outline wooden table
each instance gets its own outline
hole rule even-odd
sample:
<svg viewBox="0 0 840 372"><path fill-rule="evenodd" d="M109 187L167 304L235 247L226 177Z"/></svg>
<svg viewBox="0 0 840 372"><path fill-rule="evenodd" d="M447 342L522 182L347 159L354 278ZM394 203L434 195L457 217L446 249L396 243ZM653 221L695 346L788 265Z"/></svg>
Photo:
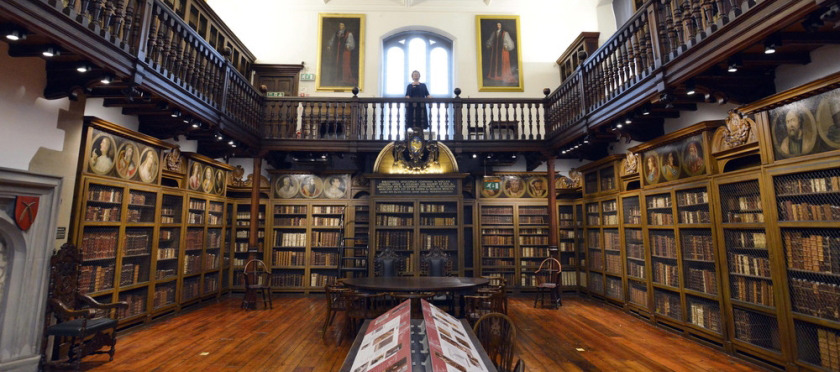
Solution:
<svg viewBox="0 0 840 372"><path fill-rule="evenodd" d="M369 292L402 292L407 293L430 292L452 292L460 298L459 304L460 310L460 314L464 314L464 303L462 295L473 292L478 287L489 284L489 279L484 278L464 277L363 277L359 278L349 278L342 280L346 286ZM413 300L412 306L419 306ZM453 305L452 311L454 316L455 309Z"/></svg>

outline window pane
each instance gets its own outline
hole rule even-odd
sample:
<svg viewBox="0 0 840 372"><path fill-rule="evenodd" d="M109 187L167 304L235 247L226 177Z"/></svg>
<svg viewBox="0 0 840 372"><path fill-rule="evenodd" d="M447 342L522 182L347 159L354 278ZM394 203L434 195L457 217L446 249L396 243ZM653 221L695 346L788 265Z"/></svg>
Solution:
<svg viewBox="0 0 840 372"><path fill-rule="evenodd" d="M420 81L426 81L426 41L420 38L414 38L409 41L408 54L408 72L416 70L420 72L421 76Z"/></svg>
<svg viewBox="0 0 840 372"><path fill-rule="evenodd" d="M385 95L397 95L402 96L405 91L405 81L407 73L405 71L404 53L402 49L396 47L392 47L387 50L386 59L386 71L385 75L386 83L386 88Z"/></svg>
<svg viewBox="0 0 840 372"><path fill-rule="evenodd" d="M430 56L429 91L431 95L441 97L450 95L451 91L450 87L448 86L449 80L449 72L448 53L444 48L436 47L431 51Z"/></svg>

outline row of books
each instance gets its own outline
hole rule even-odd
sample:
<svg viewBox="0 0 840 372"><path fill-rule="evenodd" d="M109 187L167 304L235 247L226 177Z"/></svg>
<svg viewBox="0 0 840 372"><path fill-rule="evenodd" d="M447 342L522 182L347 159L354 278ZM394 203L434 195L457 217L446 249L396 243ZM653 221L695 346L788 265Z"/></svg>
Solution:
<svg viewBox="0 0 840 372"><path fill-rule="evenodd" d="M604 261L603 254L600 250L594 250L590 249L589 253L589 257L590 268L599 271L603 270L604 265Z"/></svg>
<svg viewBox="0 0 840 372"><path fill-rule="evenodd" d="M587 224L591 226L595 226L599 225L600 221L600 220L599 216L595 215L596 216L588 215L587 218Z"/></svg>
<svg viewBox="0 0 840 372"><path fill-rule="evenodd" d="M122 199L122 190L118 189L111 188L97 187L92 186L89 188L88 199L89 201L93 201L115 203L121 203Z"/></svg>
<svg viewBox="0 0 840 372"><path fill-rule="evenodd" d="M711 221L710 213L706 210L678 210L680 223L691 224L703 224L710 223Z"/></svg>
<svg viewBox="0 0 840 372"><path fill-rule="evenodd" d="M142 273L146 272L145 265L128 263L124 263L121 268L120 281L120 286L128 286L142 282L148 281L148 278L141 278Z"/></svg>
<svg viewBox="0 0 840 372"><path fill-rule="evenodd" d="M800 313L834 321L840 321L840 285L821 281L795 278L791 278L790 283L791 299L793 310Z"/></svg>
<svg viewBox="0 0 840 372"><path fill-rule="evenodd" d="M627 275L633 277L640 279L645 279L645 264L640 262L629 260L627 262Z"/></svg>
<svg viewBox="0 0 840 372"><path fill-rule="evenodd" d="M484 257L514 257L514 248L484 247L483 249Z"/></svg>
<svg viewBox="0 0 840 372"><path fill-rule="evenodd" d="M342 218L332 217L328 217L312 216L313 226L330 226L337 227L342 225Z"/></svg>
<svg viewBox="0 0 840 372"><path fill-rule="evenodd" d="M188 301L198 297L199 293L200 283L197 277L185 280L184 281L182 286L181 301Z"/></svg>
<svg viewBox="0 0 840 372"><path fill-rule="evenodd" d="M734 248L745 248L766 249L766 234L763 232L737 230L726 230L726 238L728 245L734 246Z"/></svg>
<svg viewBox="0 0 840 372"><path fill-rule="evenodd" d="M275 219L276 226L303 226L307 225L307 217L281 217Z"/></svg>
<svg viewBox="0 0 840 372"><path fill-rule="evenodd" d="M121 210L120 206L110 206L88 205L85 211L85 221L102 222L115 222L120 220L120 214Z"/></svg>
<svg viewBox="0 0 840 372"><path fill-rule="evenodd" d="M450 243L454 237L449 235L441 235L421 234L421 250L429 250L434 247L438 247L445 250L451 249Z"/></svg>
<svg viewBox="0 0 840 372"><path fill-rule="evenodd" d="M724 217L724 223L764 223L764 214L761 212L727 212Z"/></svg>
<svg viewBox="0 0 840 372"><path fill-rule="evenodd" d="M673 225L673 215L669 212L648 212L648 223L652 225Z"/></svg>
<svg viewBox="0 0 840 372"><path fill-rule="evenodd" d="M208 229L207 236L207 249L217 249L221 247L222 235L221 230L215 229Z"/></svg>
<svg viewBox="0 0 840 372"><path fill-rule="evenodd" d="M207 221L208 225L221 225L223 220L221 216L212 214L208 214Z"/></svg>
<svg viewBox="0 0 840 372"><path fill-rule="evenodd" d="M316 266L336 266L339 264L339 260L338 253L312 252L311 257L311 265Z"/></svg>
<svg viewBox="0 0 840 372"><path fill-rule="evenodd" d="M646 197L647 207L648 209L657 208L669 208L672 206L671 199L670 195L664 195L660 196L650 196Z"/></svg>
<svg viewBox="0 0 840 372"><path fill-rule="evenodd" d="M621 273L621 262L619 254L611 254L607 253L606 256L606 270L608 273L619 274Z"/></svg>
<svg viewBox="0 0 840 372"><path fill-rule="evenodd" d="M219 214L223 213L223 204L221 203L214 202L210 202L210 205L208 209L208 212L212 214Z"/></svg>
<svg viewBox="0 0 840 372"><path fill-rule="evenodd" d="M201 255L185 255L183 265L183 274L188 275L198 273L201 271L201 266L202 260Z"/></svg>
<svg viewBox="0 0 840 372"><path fill-rule="evenodd" d="M161 229L159 233L159 240L162 241L167 241L171 240L176 239L179 234L179 230L175 229Z"/></svg>
<svg viewBox="0 0 840 372"><path fill-rule="evenodd" d="M703 235L685 234L681 236L682 250L682 254L685 259L712 261L714 260L714 241L711 235Z"/></svg>
<svg viewBox="0 0 840 372"><path fill-rule="evenodd" d="M519 236L519 245L545 245L549 244L549 240L548 236Z"/></svg>
<svg viewBox="0 0 840 372"><path fill-rule="evenodd" d="M589 230L588 232L588 236L587 243L590 248L600 248L600 242L599 235L600 235L598 230Z"/></svg>
<svg viewBox="0 0 840 372"><path fill-rule="evenodd" d="M345 206L313 206L313 214L343 214L345 210Z"/></svg>
<svg viewBox="0 0 840 372"><path fill-rule="evenodd" d="M589 278L588 289L593 292L597 294L604 294L604 280L603 275L596 273L590 272Z"/></svg>
<svg viewBox="0 0 840 372"><path fill-rule="evenodd" d="M775 306L772 282L766 280L737 276L730 277L731 291L732 298L738 300L762 305L770 307Z"/></svg>
<svg viewBox="0 0 840 372"><path fill-rule="evenodd" d="M770 264L768 258L746 254L742 254L729 252L728 255L729 266L732 273L745 275L749 275L770 278Z"/></svg>
<svg viewBox="0 0 840 372"><path fill-rule="evenodd" d="M203 267L205 271L217 269L219 266L218 255L213 253L205 253L204 258L204 265Z"/></svg>
<svg viewBox="0 0 840 372"><path fill-rule="evenodd" d="M275 246L280 247L302 247L306 246L306 242L307 236L305 232L294 233L290 232L284 232L277 235L275 239Z"/></svg>
<svg viewBox="0 0 840 372"><path fill-rule="evenodd" d="M836 371L840 370L840 335L838 332L822 328L817 328L817 342L819 346L820 364L823 367L830 370Z"/></svg>
<svg viewBox="0 0 840 372"><path fill-rule="evenodd" d="M658 261L654 261L652 264L654 282L673 287L679 287L679 279L678 266L675 264L670 264Z"/></svg>
<svg viewBox="0 0 840 372"><path fill-rule="evenodd" d="M617 278L608 277L606 283L607 284L606 289L606 295L609 297L620 300L622 299L623 287L621 280Z"/></svg>
<svg viewBox="0 0 840 372"><path fill-rule="evenodd" d="M747 311L736 308L733 314L735 329L735 338L749 343L762 346L769 349L779 349L777 325L773 319L762 314Z"/></svg>
<svg viewBox="0 0 840 372"><path fill-rule="evenodd" d="M420 217L420 226L456 226L456 217Z"/></svg>
<svg viewBox="0 0 840 372"><path fill-rule="evenodd" d="M656 291L654 294L654 298L655 312L661 315L663 315L676 320L682 320L682 311L679 294L663 291Z"/></svg>
<svg viewBox="0 0 840 372"><path fill-rule="evenodd" d="M625 224L635 224L637 225L642 223L642 219L640 214L635 214L631 215L625 215Z"/></svg>
<svg viewBox="0 0 840 372"><path fill-rule="evenodd" d="M176 207L168 206L162 206L160 212L163 215L173 216L177 214L180 214L181 210L180 206ZM180 203L180 199L178 203L179 205Z"/></svg>
<svg viewBox="0 0 840 372"><path fill-rule="evenodd" d="M414 209L413 205L409 204L385 204L381 203L377 205L377 212L382 213L413 213Z"/></svg>
<svg viewBox="0 0 840 372"><path fill-rule="evenodd" d="M283 272L273 272L271 276L271 287L300 287L304 286L304 280L303 282L304 275L302 274Z"/></svg>
<svg viewBox="0 0 840 372"><path fill-rule="evenodd" d="M137 292L125 293L121 293L119 297L119 301L124 301L128 303L128 308L118 308L119 318L126 318L145 313L146 305L146 295L138 290Z"/></svg>
<svg viewBox="0 0 840 372"><path fill-rule="evenodd" d="M482 235L482 243L485 245L514 245L514 240L513 236L507 235L509 236L489 235Z"/></svg>
<svg viewBox="0 0 840 372"><path fill-rule="evenodd" d="M217 277L215 276L208 275L204 277L204 294L209 294L217 291L219 287L219 281Z"/></svg>
<svg viewBox="0 0 840 372"><path fill-rule="evenodd" d="M576 236L576 231L574 230L558 230L558 237L561 239L574 239Z"/></svg>
<svg viewBox="0 0 840 372"><path fill-rule="evenodd" d="M548 207L532 206L521 206L519 209L519 216L526 215L539 215L544 216L548 214Z"/></svg>
<svg viewBox="0 0 840 372"><path fill-rule="evenodd" d="M615 188L615 181L614 177L608 177L610 178L603 177L605 178L601 178L601 189L602 191L611 190Z"/></svg>
<svg viewBox="0 0 840 372"><path fill-rule="evenodd" d="M159 267L156 268L156 277L155 275L156 280L162 280L173 277L177 276L177 270L175 269L163 268L159 266Z"/></svg>
<svg viewBox="0 0 840 372"><path fill-rule="evenodd" d="M699 268L687 266L684 269L686 273L685 278L686 282L685 287L689 289L714 295L717 294L717 284L715 271L711 269Z"/></svg>
<svg viewBox="0 0 840 372"><path fill-rule="evenodd" d="M125 237L124 249L127 256L136 255L149 254L151 249L151 235L150 237L151 230L147 233L132 233L126 232Z"/></svg>
<svg viewBox="0 0 840 372"><path fill-rule="evenodd" d="M455 212L454 205L440 204L432 204L420 203L420 213L442 213Z"/></svg>
<svg viewBox="0 0 840 372"><path fill-rule="evenodd" d="M311 231L312 247L336 247L340 245L342 237L341 232L337 231Z"/></svg>
<svg viewBox="0 0 840 372"><path fill-rule="evenodd" d="M198 199L190 199L188 204L188 208L192 210L205 210L206 208L206 201Z"/></svg>
<svg viewBox="0 0 840 372"><path fill-rule="evenodd" d="M558 212L558 220L570 222L568 225L573 225L574 219L574 214L570 212L566 213L567 212Z"/></svg>
<svg viewBox="0 0 840 372"><path fill-rule="evenodd" d="M154 207L155 205L156 195L152 193L145 193L141 192L131 191L129 194L129 199L128 203L132 206L149 206Z"/></svg>
<svg viewBox="0 0 840 372"><path fill-rule="evenodd" d="M824 193L829 192L836 192L840 191L840 176L829 176L802 178L792 178L797 176L790 177L778 178L775 185L777 194L780 196L787 194Z"/></svg>
<svg viewBox="0 0 840 372"><path fill-rule="evenodd" d="M602 202L602 211L605 213L617 212L617 205L616 201L604 201L606 202Z"/></svg>
<svg viewBox="0 0 840 372"><path fill-rule="evenodd" d="M185 239L185 250L193 250L202 249L204 245L204 230L200 229L188 229Z"/></svg>
<svg viewBox="0 0 840 372"><path fill-rule="evenodd" d="M629 285L628 294L628 298L631 303L635 304L640 306L647 307L647 288L642 284L632 283Z"/></svg>
<svg viewBox="0 0 840 372"><path fill-rule="evenodd" d="M509 266L513 269L514 264L512 260L513 258L511 257L506 259L502 258L482 258L482 265L485 266Z"/></svg>
<svg viewBox="0 0 840 372"><path fill-rule="evenodd" d="M411 226L415 223L413 217L406 217L383 215L376 215L376 222L377 226Z"/></svg>
<svg viewBox="0 0 840 372"><path fill-rule="evenodd" d="M274 214L307 214L307 206L303 205L275 205L274 208Z"/></svg>
<svg viewBox="0 0 840 372"><path fill-rule="evenodd" d="M620 250L620 246L621 246L620 242L619 235L616 229L612 229L608 230L604 230L604 248L608 250Z"/></svg>
<svg viewBox="0 0 840 372"><path fill-rule="evenodd" d="M598 204L596 203L590 203L586 205L586 210L587 214L598 214L599 212Z"/></svg>
<svg viewBox="0 0 840 372"><path fill-rule="evenodd" d="M377 231L377 247L391 247L397 249L410 249L413 245L412 232L408 231Z"/></svg>
<svg viewBox="0 0 840 372"><path fill-rule="evenodd" d="M236 213L236 219L239 220L250 220L251 216L251 215L250 211L240 211ZM264 220L265 217L263 212L258 212L258 220Z"/></svg>
<svg viewBox="0 0 840 372"><path fill-rule="evenodd" d="M80 249L84 260L101 259L111 259L116 258L116 254L118 242L118 232L113 230L102 230L98 231L92 230L86 230L81 243Z"/></svg>
<svg viewBox="0 0 840 372"><path fill-rule="evenodd" d="M816 233L797 231L783 230L783 237L788 267L794 269L836 274L840 274L840 236L830 236L828 230L821 230L821 233Z"/></svg>
<svg viewBox="0 0 840 372"><path fill-rule="evenodd" d="M840 205L825 203L817 203L801 202L797 203L789 200L779 202L780 221L840 221Z"/></svg>
<svg viewBox="0 0 840 372"><path fill-rule="evenodd" d="M725 199L725 204L726 210L731 211L749 211L760 210L762 209L760 195L756 193L757 194L745 195L747 196L730 197Z"/></svg>
<svg viewBox="0 0 840 372"><path fill-rule="evenodd" d="M573 252L576 250L576 246L574 242L566 241L559 241L558 244L558 248L560 252Z"/></svg>
<svg viewBox="0 0 840 372"><path fill-rule="evenodd" d="M176 288L173 286L157 286L155 290L153 301L153 308L156 309L169 305L174 304L176 295Z"/></svg>
<svg viewBox="0 0 840 372"><path fill-rule="evenodd" d="M618 223L618 216L614 214L610 215L605 214L602 219L603 223L603 225L617 225Z"/></svg>
<svg viewBox="0 0 840 372"><path fill-rule="evenodd" d="M673 235L657 234L652 233L650 236L651 250L651 255L662 257L677 258L675 239Z"/></svg>
<svg viewBox="0 0 840 372"><path fill-rule="evenodd" d="M678 206L682 207L686 206L701 205L708 203L708 193L705 189L701 191L688 191L678 192L677 195Z"/></svg>
<svg viewBox="0 0 840 372"><path fill-rule="evenodd" d="M645 259L644 246L641 242L634 242L628 241L626 245L626 253L628 258L633 258L643 260Z"/></svg>
<svg viewBox="0 0 840 372"><path fill-rule="evenodd" d="M485 228L480 231L482 231L482 235L512 235L513 233L513 229L508 228L504 229L498 228Z"/></svg>
<svg viewBox="0 0 840 372"><path fill-rule="evenodd" d="M79 275L78 279L79 285L79 289L82 294L91 293L106 290L113 288L114 282L115 269L114 265L103 266L97 265L82 265L79 270Z"/></svg>
<svg viewBox="0 0 840 372"><path fill-rule="evenodd" d="M520 214L519 223L522 224L547 224L547 216L541 216L535 215L525 216Z"/></svg>
<svg viewBox="0 0 840 372"><path fill-rule="evenodd" d="M187 222L190 224L202 224L204 219L204 215L201 213L189 212Z"/></svg>
<svg viewBox="0 0 840 372"><path fill-rule="evenodd" d="M177 219L177 221L175 216L161 215L161 221L159 222L167 224L170 223L178 223L179 219Z"/></svg>
<svg viewBox="0 0 840 372"><path fill-rule="evenodd" d="M273 262L275 266L301 266L305 265L305 252L301 251L279 251L275 250L272 255ZM243 258L241 265L245 265L245 261ZM235 262L238 259L234 259Z"/></svg>
<svg viewBox="0 0 840 372"><path fill-rule="evenodd" d="M689 321L693 324L710 330L719 333L721 332L721 320L720 309L717 304L709 302L700 302L696 300L692 301L688 301L688 313L690 318Z"/></svg>

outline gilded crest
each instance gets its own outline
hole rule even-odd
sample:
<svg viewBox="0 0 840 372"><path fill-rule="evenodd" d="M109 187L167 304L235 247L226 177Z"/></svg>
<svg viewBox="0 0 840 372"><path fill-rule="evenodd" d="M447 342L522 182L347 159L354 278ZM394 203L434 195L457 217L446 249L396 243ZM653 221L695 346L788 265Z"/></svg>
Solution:
<svg viewBox="0 0 840 372"><path fill-rule="evenodd" d="M240 165L236 165L236 166L232 173L231 185L235 187L245 187L246 183L243 178L245 172L244 168Z"/></svg>
<svg viewBox="0 0 840 372"><path fill-rule="evenodd" d="M628 152L624 162L624 175L638 174L638 162L639 164L638 156L640 155L630 152Z"/></svg>
<svg viewBox="0 0 840 372"><path fill-rule="evenodd" d="M181 153L179 147L176 147L165 155L165 166L168 171L180 172L183 158L182 159Z"/></svg>
<svg viewBox="0 0 840 372"><path fill-rule="evenodd" d="M751 120L742 118L741 115L733 110L729 110L729 116L725 119L726 127L726 131L724 137L724 143L727 148L731 148L743 145L749 141L751 134Z"/></svg>

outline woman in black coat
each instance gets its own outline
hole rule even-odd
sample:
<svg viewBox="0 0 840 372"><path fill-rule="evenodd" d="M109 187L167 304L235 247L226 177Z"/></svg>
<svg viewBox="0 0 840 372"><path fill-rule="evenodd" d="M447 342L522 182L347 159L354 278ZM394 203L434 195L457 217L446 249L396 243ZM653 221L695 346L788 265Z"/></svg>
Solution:
<svg viewBox="0 0 840 372"><path fill-rule="evenodd" d="M406 109L406 124L408 128L421 127L428 130L429 127L428 114L424 103L420 102L408 102ZM419 82L420 75L419 71L416 70L412 72L412 82L407 87L405 96L408 98L430 98L429 92L427 86L423 83Z"/></svg>

